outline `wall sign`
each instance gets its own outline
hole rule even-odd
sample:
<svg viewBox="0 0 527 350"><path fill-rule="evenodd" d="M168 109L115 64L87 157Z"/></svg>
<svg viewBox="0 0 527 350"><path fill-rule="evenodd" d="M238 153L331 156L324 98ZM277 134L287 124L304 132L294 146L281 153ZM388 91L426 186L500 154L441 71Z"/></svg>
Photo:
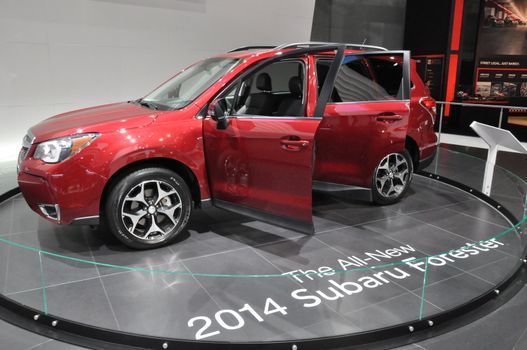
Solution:
<svg viewBox="0 0 527 350"><path fill-rule="evenodd" d="M527 0L514 0L506 2L491 0L485 0L480 23L476 57L475 90L476 96L491 100L510 100L527 98Z"/></svg>

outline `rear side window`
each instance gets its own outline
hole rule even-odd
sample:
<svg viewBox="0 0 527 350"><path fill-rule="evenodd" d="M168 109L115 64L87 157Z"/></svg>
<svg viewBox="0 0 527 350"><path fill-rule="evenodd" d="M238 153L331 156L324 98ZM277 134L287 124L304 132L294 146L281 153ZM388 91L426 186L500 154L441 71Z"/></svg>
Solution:
<svg viewBox="0 0 527 350"><path fill-rule="evenodd" d="M402 56L400 56L398 60L395 56L383 56L379 57L372 57L368 59L371 68L375 76L377 84L382 87L385 97L398 99L399 89L401 88L402 74Z"/></svg>
<svg viewBox="0 0 527 350"><path fill-rule="evenodd" d="M401 92L403 73L402 69L403 55L377 55L373 56L353 55L349 55L345 57L337 75L332 93L329 102L358 102L375 101L398 100L402 96ZM332 61L331 59L318 59L316 64L318 90L319 94Z"/></svg>

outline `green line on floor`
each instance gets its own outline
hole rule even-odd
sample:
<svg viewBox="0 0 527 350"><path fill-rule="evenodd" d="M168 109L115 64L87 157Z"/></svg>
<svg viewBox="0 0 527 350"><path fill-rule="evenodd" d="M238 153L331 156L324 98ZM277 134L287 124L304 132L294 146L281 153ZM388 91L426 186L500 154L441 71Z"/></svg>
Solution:
<svg viewBox="0 0 527 350"><path fill-rule="evenodd" d="M421 300L419 316L419 320L422 320L424 307L425 301L425 292L427 287L428 273L428 258L426 258L425 265L425 270L423 280L423 284L421 296Z"/></svg>
<svg viewBox="0 0 527 350"><path fill-rule="evenodd" d="M48 315L48 308L46 291L46 287L44 278L43 265L42 259L41 252L39 252L40 272L40 279L42 287L42 297L43 311L45 315Z"/></svg>

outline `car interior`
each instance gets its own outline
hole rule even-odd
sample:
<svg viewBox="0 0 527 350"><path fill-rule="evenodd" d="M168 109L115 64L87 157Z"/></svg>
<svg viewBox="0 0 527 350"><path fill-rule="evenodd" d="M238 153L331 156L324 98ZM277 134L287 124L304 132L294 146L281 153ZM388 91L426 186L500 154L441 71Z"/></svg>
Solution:
<svg viewBox="0 0 527 350"><path fill-rule="evenodd" d="M242 82L239 90L234 87L225 97L226 108L235 116L265 116L269 117L292 116L305 116L306 102L305 66L303 61L296 59L280 61L271 64L249 76ZM367 59L361 58L354 55L350 55L345 58L336 79L329 101L334 103L343 102L382 101L398 99L400 91L402 75L402 67L399 63L399 57L374 56ZM318 58L316 64L318 94L320 92L332 62L332 58Z"/></svg>
<svg viewBox="0 0 527 350"><path fill-rule="evenodd" d="M237 104L233 109L233 115L239 115L282 116L305 116L305 67L302 61L294 60L274 63L257 72L242 82L242 86L239 93Z"/></svg>

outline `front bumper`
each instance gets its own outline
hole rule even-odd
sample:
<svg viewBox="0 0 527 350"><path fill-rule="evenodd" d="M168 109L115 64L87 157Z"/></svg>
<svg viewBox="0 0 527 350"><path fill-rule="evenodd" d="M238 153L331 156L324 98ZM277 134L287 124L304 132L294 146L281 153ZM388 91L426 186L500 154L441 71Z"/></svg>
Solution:
<svg viewBox="0 0 527 350"><path fill-rule="evenodd" d="M42 210L42 205L56 205L60 207L46 180L43 178L26 173L20 172L18 176L18 183L23 196L26 201L32 210L52 222L60 223L61 216L56 214L56 218L45 214Z"/></svg>
<svg viewBox="0 0 527 350"><path fill-rule="evenodd" d="M24 198L32 210L47 220L57 224L95 224L98 220L101 195L107 180L95 172L87 170L80 162L69 162L69 164L49 165L33 159L26 159L21 164L18 179L19 187Z"/></svg>

